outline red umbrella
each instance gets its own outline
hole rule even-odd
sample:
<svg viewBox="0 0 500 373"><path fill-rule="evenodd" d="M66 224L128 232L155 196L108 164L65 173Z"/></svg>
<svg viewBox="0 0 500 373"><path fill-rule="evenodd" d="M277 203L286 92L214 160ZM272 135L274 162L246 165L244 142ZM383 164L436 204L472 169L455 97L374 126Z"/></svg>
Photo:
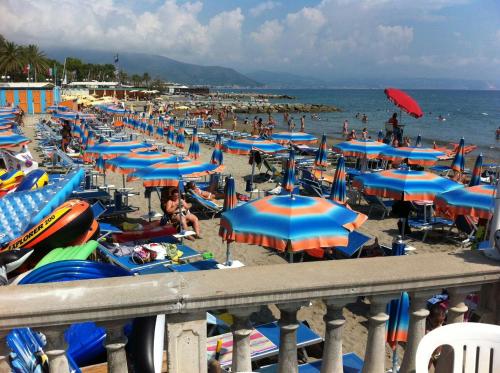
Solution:
<svg viewBox="0 0 500 373"><path fill-rule="evenodd" d="M384 91L388 99L401 109L408 113L410 115L416 118L419 118L423 116L423 113L418 103L410 96L406 93L400 90L393 88L386 88Z"/></svg>

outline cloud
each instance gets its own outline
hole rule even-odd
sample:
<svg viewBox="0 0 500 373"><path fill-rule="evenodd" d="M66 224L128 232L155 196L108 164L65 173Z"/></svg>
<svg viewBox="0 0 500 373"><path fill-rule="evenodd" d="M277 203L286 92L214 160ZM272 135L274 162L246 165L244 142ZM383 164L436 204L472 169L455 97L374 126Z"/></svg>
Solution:
<svg viewBox="0 0 500 373"><path fill-rule="evenodd" d="M377 25L377 33L380 41L383 45L392 47L401 48L407 47L413 40L413 29L412 27L396 25L397 26L393 26Z"/></svg>
<svg viewBox="0 0 500 373"><path fill-rule="evenodd" d="M267 11L269 11L281 5L281 3L280 2L272 1L266 1L250 9L249 12L253 17L257 17L261 15L263 13Z"/></svg>

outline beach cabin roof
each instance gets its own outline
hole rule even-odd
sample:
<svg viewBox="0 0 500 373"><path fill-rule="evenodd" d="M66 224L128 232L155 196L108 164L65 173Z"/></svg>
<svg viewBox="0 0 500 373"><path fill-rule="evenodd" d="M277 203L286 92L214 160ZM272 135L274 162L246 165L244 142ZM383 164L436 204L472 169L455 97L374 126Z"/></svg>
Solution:
<svg viewBox="0 0 500 373"><path fill-rule="evenodd" d="M2 90L9 89L52 89L54 86L54 84L49 82L6 82L4 83L0 83L0 89L4 89Z"/></svg>

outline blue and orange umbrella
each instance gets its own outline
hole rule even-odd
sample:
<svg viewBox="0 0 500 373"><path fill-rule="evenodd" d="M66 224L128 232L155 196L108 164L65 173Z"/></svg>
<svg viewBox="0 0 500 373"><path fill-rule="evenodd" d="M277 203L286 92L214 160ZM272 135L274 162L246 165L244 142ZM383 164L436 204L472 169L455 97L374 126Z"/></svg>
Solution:
<svg viewBox="0 0 500 373"><path fill-rule="evenodd" d="M481 152L476 159L474 167L472 173L471 179L469 183L469 186L473 186L481 184L481 179L483 160L483 156Z"/></svg>
<svg viewBox="0 0 500 373"><path fill-rule="evenodd" d="M177 134L175 141L175 146L181 149L184 149L185 145L185 138L184 131L185 133L184 125L184 121L181 121L180 125L178 129Z"/></svg>
<svg viewBox="0 0 500 373"><path fill-rule="evenodd" d="M174 144L175 142L175 131L174 126L172 122L170 122L169 125L166 137L167 137L167 143L170 144Z"/></svg>
<svg viewBox="0 0 500 373"><path fill-rule="evenodd" d="M462 184L456 182L429 172L400 169L393 169L379 172L364 174L356 177L353 182L354 186L362 189L366 194L406 201L421 200L434 200L435 195L459 188L464 188Z"/></svg>
<svg viewBox="0 0 500 373"><path fill-rule="evenodd" d="M463 173L465 168L465 150L464 152L465 145L464 138L461 138L460 142L456 150L456 152L453 161L451 165L451 169L456 172Z"/></svg>
<svg viewBox="0 0 500 373"><path fill-rule="evenodd" d="M380 157L385 160L392 161L395 163L399 163L405 161L410 165L415 165L432 166L438 161L438 157L444 156L444 153L430 148L410 147L400 147L396 148L392 147L388 147L380 153Z"/></svg>
<svg viewBox="0 0 500 373"><path fill-rule="evenodd" d="M200 157L200 149L197 131L197 127L193 128L192 139L191 143L188 150L188 157L189 157L196 160Z"/></svg>
<svg viewBox="0 0 500 373"><path fill-rule="evenodd" d="M282 188L287 191L291 193L293 192L295 185L295 169L296 165L295 160L295 154L293 149L291 149L289 155L289 157L286 162L286 167L282 183Z"/></svg>
<svg viewBox="0 0 500 373"><path fill-rule="evenodd" d="M95 145L86 149L85 156L88 158L86 159L96 157L100 155L105 159L115 158L120 155L129 153L135 151L145 151L154 149L154 146L149 144L137 141L112 141L108 142L103 142Z"/></svg>
<svg viewBox="0 0 500 373"><path fill-rule="evenodd" d="M221 134L217 134L215 142L215 147L211 157L210 163L219 165L223 164L222 140L222 138Z"/></svg>
<svg viewBox="0 0 500 373"><path fill-rule="evenodd" d="M26 145L32 141L28 138L10 131L3 131L1 132L0 133L0 148L11 148L19 146L23 146Z"/></svg>
<svg viewBox="0 0 500 373"><path fill-rule="evenodd" d="M317 142L317 138L310 134L302 132L279 132L272 135L271 138L274 141L283 144L293 143L298 144L309 144Z"/></svg>
<svg viewBox="0 0 500 373"><path fill-rule="evenodd" d="M327 158L328 154L327 143L326 135L324 133L319 147L316 153L314 164L317 167L327 167L328 165Z"/></svg>
<svg viewBox="0 0 500 373"><path fill-rule="evenodd" d="M324 247L347 246L349 232L359 227L366 221L367 217L332 201L327 199L297 195L278 195L265 197L245 204L223 213L221 218L219 235L225 240L245 243L269 247L282 251L286 250L291 252Z"/></svg>
<svg viewBox="0 0 500 373"><path fill-rule="evenodd" d="M379 157L380 153L390 147L388 145L377 141L367 140L351 140L349 141L343 142L333 146L333 150L340 152L345 156L349 156L369 159L373 159Z"/></svg>
<svg viewBox="0 0 500 373"><path fill-rule="evenodd" d="M338 161L338 162L331 188L330 199L339 203L344 204L347 202L346 185L346 179L345 160L343 156L341 156Z"/></svg>
<svg viewBox="0 0 500 373"><path fill-rule="evenodd" d="M163 123L161 122L159 122L157 127L156 130L155 137L159 139L162 139L164 136L164 132Z"/></svg>
<svg viewBox="0 0 500 373"><path fill-rule="evenodd" d="M128 174L133 172L136 170L151 166L161 162L173 162L177 160L177 157L168 153L156 151L151 151L149 152L141 152L131 153L111 159L106 162L106 168L121 174Z"/></svg>
<svg viewBox="0 0 500 373"><path fill-rule="evenodd" d="M96 161L94 165L94 169L99 172L105 174L106 168L106 162L102 156L99 156Z"/></svg>
<svg viewBox="0 0 500 373"><path fill-rule="evenodd" d="M388 304L386 313L390 316L386 324L386 340L393 351L393 367L393 371L397 371L397 361L398 359L396 351L399 342L407 342L408 336L409 320L410 300L407 292L402 292L399 299L394 299Z"/></svg>
<svg viewBox="0 0 500 373"><path fill-rule="evenodd" d="M86 141L84 145L85 150L86 149L95 145L95 132L91 130L88 133L88 135Z"/></svg>
<svg viewBox="0 0 500 373"><path fill-rule="evenodd" d="M495 195L496 186L492 185L478 185L454 190L437 195L435 200L436 210L438 213L447 217L454 218L460 215L464 215L473 216L479 218L490 219L493 215L495 203L494 199Z"/></svg>
<svg viewBox="0 0 500 373"><path fill-rule="evenodd" d="M247 155L253 150L260 151L266 153L274 153L288 149L274 142L270 141L257 137L250 137L248 138L228 141L224 146L224 150L229 153Z"/></svg>
<svg viewBox="0 0 500 373"><path fill-rule="evenodd" d="M175 161L166 163L164 162L155 164L151 166L140 169L131 174L129 174L128 181L135 180L142 180L145 187L152 187L177 186L180 180L184 176L199 177L208 175L215 172L221 172L224 166L219 166L187 159L181 159L179 158Z"/></svg>
<svg viewBox="0 0 500 373"><path fill-rule="evenodd" d="M146 135L151 136L153 136L155 133L154 126L152 122L152 120L149 120L146 127Z"/></svg>

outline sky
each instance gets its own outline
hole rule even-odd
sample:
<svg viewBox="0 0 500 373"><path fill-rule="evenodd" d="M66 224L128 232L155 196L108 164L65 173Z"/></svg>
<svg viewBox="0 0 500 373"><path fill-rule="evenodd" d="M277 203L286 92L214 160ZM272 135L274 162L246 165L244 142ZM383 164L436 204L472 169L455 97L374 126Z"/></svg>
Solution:
<svg viewBox="0 0 500 373"><path fill-rule="evenodd" d="M0 32L8 39L23 44L34 43L44 47L62 46L106 50L111 52L128 51L152 53L192 63L231 67L243 72L261 70L285 72L326 79L394 77L476 79L498 81L500 74L500 0L266 0L262 1L238 0L183 1L179 0L0 0Z"/></svg>

